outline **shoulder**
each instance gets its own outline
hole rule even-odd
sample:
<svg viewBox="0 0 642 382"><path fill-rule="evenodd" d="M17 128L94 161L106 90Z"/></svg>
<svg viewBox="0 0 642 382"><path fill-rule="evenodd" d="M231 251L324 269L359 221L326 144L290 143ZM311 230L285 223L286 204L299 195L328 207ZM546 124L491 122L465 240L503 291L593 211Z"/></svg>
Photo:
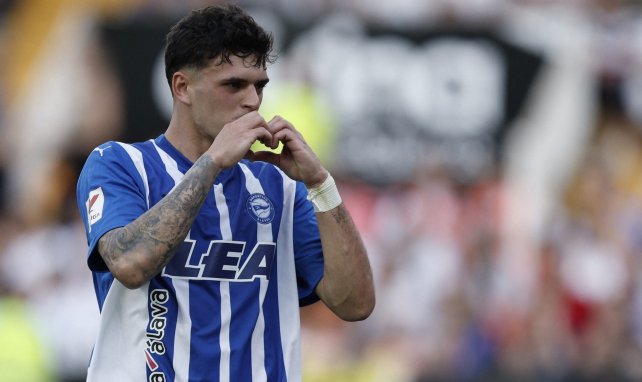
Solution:
<svg viewBox="0 0 642 382"><path fill-rule="evenodd" d="M79 181L94 179L98 179L136 177L135 174L139 173L142 166L144 153L141 145L146 145L146 142L130 144L114 141L108 141L96 147L90 152L79 177Z"/></svg>
<svg viewBox="0 0 642 382"><path fill-rule="evenodd" d="M94 148L90 154L88 160L98 160L102 158L106 160L112 160L120 156L124 153L125 148L122 146L127 145L117 141L108 141Z"/></svg>
<svg viewBox="0 0 642 382"><path fill-rule="evenodd" d="M104 163L115 162L121 162L135 159L135 156L142 155L142 151L149 149L152 145L152 143L148 141L144 142L130 143L125 143L117 141L108 141L94 148L89 155L87 160L87 164L100 162Z"/></svg>
<svg viewBox="0 0 642 382"><path fill-rule="evenodd" d="M91 169L93 168L107 166L111 163L120 161L123 153L121 151L123 150L116 141L108 141L94 148L89 154L84 166L85 169Z"/></svg>

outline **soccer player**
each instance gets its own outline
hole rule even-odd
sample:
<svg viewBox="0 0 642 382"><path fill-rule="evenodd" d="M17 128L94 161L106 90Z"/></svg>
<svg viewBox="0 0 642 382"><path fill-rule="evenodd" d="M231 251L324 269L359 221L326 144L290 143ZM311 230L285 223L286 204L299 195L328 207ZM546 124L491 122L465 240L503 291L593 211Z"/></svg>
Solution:
<svg viewBox="0 0 642 382"><path fill-rule="evenodd" d="M374 308L374 289L367 253L332 178L292 124L278 116L266 122L258 112L268 79L266 66L273 61L272 39L245 11L231 4L195 10L177 23L167 35L165 60L166 73L173 97L173 116L164 134L148 141L130 144L111 141L99 146L90 154L78 182L77 197L89 240L88 263L93 273L95 290L101 311L100 328L88 370L88 381L296 381L301 380L299 307L321 299L339 318L350 321L366 319ZM280 141L285 146L280 154L249 151L251 145L257 140L274 149Z"/></svg>

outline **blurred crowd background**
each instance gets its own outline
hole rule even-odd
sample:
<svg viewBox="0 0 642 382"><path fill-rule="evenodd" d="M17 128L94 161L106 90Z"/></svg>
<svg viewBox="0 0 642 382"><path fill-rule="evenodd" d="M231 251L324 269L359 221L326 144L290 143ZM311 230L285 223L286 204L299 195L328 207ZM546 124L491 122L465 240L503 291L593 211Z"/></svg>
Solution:
<svg viewBox="0 0 642 382"><path fill-rule="evenodd" d="M262 112L267 119L278 113L294 122L333 173L369 249L377 291L377 306L371 318L361 323L341 323L321 303L302 309L304 374L306 382L569 381L642 381L642 2L620 0L239 0L274 36L279 59L271 68ZM105 140L135 141L155 137L165 130L172 104L162 68L163 39L168 27L188 11L214 2L189 0L0 0L0 369L0 381L83 381L97 326L98 310L85 260L86 241L75 203L75 180L88 152Z"/></svg>

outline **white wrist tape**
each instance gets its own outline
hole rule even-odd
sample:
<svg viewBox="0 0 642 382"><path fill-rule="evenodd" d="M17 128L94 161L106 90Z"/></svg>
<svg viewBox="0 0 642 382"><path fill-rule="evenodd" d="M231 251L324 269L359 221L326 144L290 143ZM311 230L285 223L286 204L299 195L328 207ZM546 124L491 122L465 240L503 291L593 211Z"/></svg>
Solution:
<svg viewBox="0 0 642 382"><path fill-rule="evenodd" d="M315 212L325 212L335 208L340 205L342 201L334 180L332 176L329 173L326 179L320 186L313 187L308 189L308 194L307 199L313 204Z"/></svg>

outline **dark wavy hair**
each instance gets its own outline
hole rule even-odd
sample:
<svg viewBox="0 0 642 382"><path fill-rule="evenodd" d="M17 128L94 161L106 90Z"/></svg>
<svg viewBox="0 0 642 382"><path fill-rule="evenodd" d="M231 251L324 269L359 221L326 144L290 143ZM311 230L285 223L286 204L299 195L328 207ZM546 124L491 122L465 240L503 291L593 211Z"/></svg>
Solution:
<svg viewBox="0 0 642 382"><path fill-rule="evenodd" d="M166 77L171 89L171 80L174 73L182 68L203 69L213 58L219 58L219 63L230 62L230 56L238 56L257 66L261 66L265 68L268 63L272 63L276 58L272 53L273 37L257 24L251 16L238 6L231 4L224 4L195 10L180 20L171 28L166 37L165 66Z"/></svg>

